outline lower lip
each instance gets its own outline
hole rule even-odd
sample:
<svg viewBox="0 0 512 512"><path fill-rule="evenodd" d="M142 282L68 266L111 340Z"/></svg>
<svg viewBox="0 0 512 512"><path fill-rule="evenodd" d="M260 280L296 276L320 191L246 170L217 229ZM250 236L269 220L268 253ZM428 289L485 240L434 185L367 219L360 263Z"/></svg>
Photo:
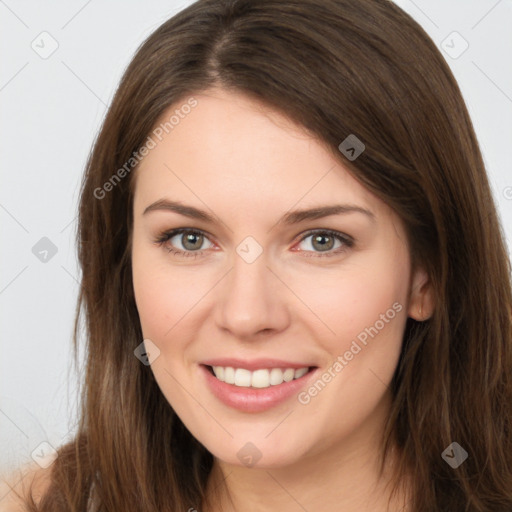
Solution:
<svg viewBox="0 0 512 512"><path fill-rule="evenodd" d="M226 383L221 381L212 375L208 367L200 364L200 368L212 393L222 402L226 405L244 412L249 412L253 413L265 411L282 403L300 391L306 383L316 372L317 368L310 371L301 377L297 379L277 385L273 385L267 388L257 388L241 387Z"/></svg>

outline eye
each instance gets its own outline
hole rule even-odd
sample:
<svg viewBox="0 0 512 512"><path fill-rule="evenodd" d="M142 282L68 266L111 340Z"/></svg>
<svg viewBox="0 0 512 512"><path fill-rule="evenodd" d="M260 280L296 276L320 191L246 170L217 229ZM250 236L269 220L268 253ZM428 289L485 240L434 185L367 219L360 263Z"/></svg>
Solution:
<svg viewBox="0 0 512 512"><path fill-rule="evenodd" d="M346 251L354 245L354 240L350 237L339 232L330 230L315 230L309 232L301 238L300 243L304 243L306 240L311 239L309 242L305 243L306 249L302 248L301 251L310 252L315 253L307 256L308 257L324 257L335 256ZM339 244L336 246L336 241ZM311 248L314 250L309 250Z"/></svg>
<svg viewBox="0 0 512 512"><path fill-rule="evenodd" d="M196 257L203 254L205 250L201 248L205 240L208 240L205 233L199 230L186 228L180 228L162 233L155 241L158 245L164 246L167 251L177 256ZM210 245L206 249L213 247L213 245L210 241ZM177 244L179 248L175 248Z"/></svg>
<svg viewBox="0 0 512 512"><path fill-rule="evenodd" d="M155 240L156 244L163 247L170 253L178 257L196 257L201 256L205 253L207 249L211 249L213 246L206 234L200 230L188 228L178 228L173 230L162 232ZM309 253L306 257L326 257L338 255L346 251L354 245L354 240L349 236L336 231L323 229L311 231L305 234L300 240L299 245L311 238L309 242L305 243L306 248L303 247L299 249L300 252ZM210 244L204 249L203 245L206 240Z"/></svg>

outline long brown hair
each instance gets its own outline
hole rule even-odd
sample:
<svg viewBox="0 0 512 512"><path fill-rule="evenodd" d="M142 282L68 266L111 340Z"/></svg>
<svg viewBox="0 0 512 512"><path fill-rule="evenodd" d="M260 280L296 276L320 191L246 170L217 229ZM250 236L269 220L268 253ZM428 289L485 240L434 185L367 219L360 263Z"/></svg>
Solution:
<svg viewBox="0 0 512 512"><path fill-rule="evenodd" d="M359 181L396 211L405 225L414 265L423 265L429 275L435 298L435 311L427 322L407 321L400 360L392 384L393 402L385 432L382 461L393 445L399 446L395 482L411 474L414 489L412 511L512 511L512 303L509 259L475 133L458 85L435 44L415 21L389 0L199 0L164 23L143 43L124 74L88 160L81 191L77 240L82 276L74 337L77 350L80 319L84 319L86 359L80 423L75 440L61 447L51 475L51 485L37 507L32 501L27 510L81 512L86 510L182 512L201 507L214 457L189 433L162 394L149 367L140 363L132 352L143 340L133 292L130 261L134 170L127 166L122 179L112 179L147 139L156 122L169 107L213 86L242 92L273 107L317 136ZM354 161L347 160L337 146L351 133L365 143L367 149ZM467 450L468 458L456 469L446 463L441 454L454 441Z"/></svg>

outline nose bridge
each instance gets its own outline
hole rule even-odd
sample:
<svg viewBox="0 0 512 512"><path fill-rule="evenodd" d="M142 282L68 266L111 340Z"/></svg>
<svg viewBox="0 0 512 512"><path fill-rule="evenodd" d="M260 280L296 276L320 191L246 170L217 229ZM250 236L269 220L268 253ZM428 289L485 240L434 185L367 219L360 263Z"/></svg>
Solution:
<svg viewBox="0 0 512 512"><path fill-rule="evenodd" d="M264 330L280 330L284 328L288 320L287 309L279 282L268 267L270 263L265 252L257 247L252 240L247 240L239 244L233 258L233 266L226 278L216 305L218 312L218 325L228 330L238 337L246 337Z"/></svg>

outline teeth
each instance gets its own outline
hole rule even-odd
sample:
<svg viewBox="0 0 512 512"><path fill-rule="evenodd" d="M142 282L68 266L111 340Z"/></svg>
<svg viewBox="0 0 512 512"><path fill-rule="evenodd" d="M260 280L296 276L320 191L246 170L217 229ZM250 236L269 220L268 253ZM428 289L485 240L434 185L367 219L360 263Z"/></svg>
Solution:
<svg viewBox="0 0 512 512"><path fill-rule="evenodd" d="M213 366L213 371L217 379L230 384L241 387L266 388L281 384L301 377L307 373L309 368L305 367L299 369L287 368L283 370L279 368L265 369L259 369L252 372L246 369L229 367Z"/></svg>
<svg viewBox="0 0 512 512"><path fill-rule="evenodd" d="M228 383L229 384L234 384L235 382L235 372L234 368L230 367L222 368L224 367L214 367L214 371L215 373L215 368L221 368L221 373L223 369L224 371L224 382ZM221 377L216 375L218 379L221 380Z"/></svg>
<svg viewBox="0 0 512 512"><path fill-rule="evenodd" d="M261 388L270 387L270 374L269 370L265 369L260 369L252 372L251 384L252 387Z"/></svg>
<svg viewBox="0 0 512 512"><path fill-rule="evenodd" d="M278 385L282 383L283 381L283 372L281 369L277 368L273 368L270 372L270 385Z"/></svg>
<svg viewBox="0 0 512 512"><path fill-rule="evenodd" d="M286 382L288 382L294 379L295 370L293 369L286 369L284 373L283 374L283 380Z"/></svg>
<svg viewBox="0 0 512 512"><path fill-rule="evenodd" d="M247 387L251 385L251 372L245 369L240 369L240 368L235 370L235 380L234 384L237 386L242 387Z"/></svg>
<svg viewBox="0 0 512 512"><path fill-rule="evenodd" d="M224 381L225 377L225 372L224 367L217 367L217 370L216 375L220 381L221 380ZM233 380L234 378L234 373L233 375Z"/></svg>
<svg viewBox="0 0 512 512"><path fill-rule="evenodd" d="M301 377L307 373L308 372L308 368L300 368L302 369L295 370L294 378L296 379Z"/></svg>

